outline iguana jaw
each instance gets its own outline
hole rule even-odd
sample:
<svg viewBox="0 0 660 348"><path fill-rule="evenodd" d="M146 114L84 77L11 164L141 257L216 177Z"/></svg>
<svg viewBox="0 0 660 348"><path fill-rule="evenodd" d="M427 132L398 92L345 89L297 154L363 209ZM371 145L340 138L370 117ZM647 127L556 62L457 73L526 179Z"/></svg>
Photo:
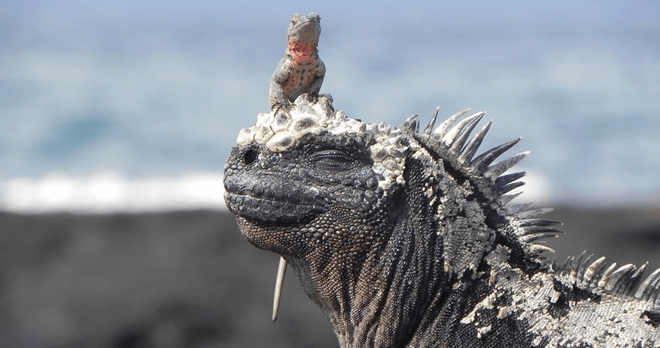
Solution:
<svg viewBox="0 0 660 348"><path fill-rule="evenodd" d="M237 174L228 176L225 181L225 200L230 211L249 220L274 223L295 223L308 220L319 213L327 210L323 201L318 199L314 190L301 186L278 182L265 182L249 176Z"/></svg>

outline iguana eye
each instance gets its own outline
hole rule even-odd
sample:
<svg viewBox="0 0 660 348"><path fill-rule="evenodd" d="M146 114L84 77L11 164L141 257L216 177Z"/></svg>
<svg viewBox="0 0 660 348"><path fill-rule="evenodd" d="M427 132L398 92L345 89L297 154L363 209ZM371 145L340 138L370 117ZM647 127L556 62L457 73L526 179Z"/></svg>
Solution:
<svg viewBox="0 0 660 348"><path fill-rule="evenodd" d="M291 20L291 24L296 24L296 23L299 19L301 15L302 14L297 13L293 15L292 14Z"/></svg>
<svg viewBox="0 0 660 348"><path fill-rule="evenodd" d="M247 165L248 165L252 163L257 160L258 156L258 152L255 149L251 148L252 149L248 149L243 155L243 162Z"/></svg>
<svg viewBox="0 0 660 348"><path fill-rule="evenodd" d="M334 149L327 149L319 151L314 154L312 159L315 165L319 166L326 169L335 170L341 170L350 168L350 163L355 161L354 157L347 153L343 151Z"/></svg>

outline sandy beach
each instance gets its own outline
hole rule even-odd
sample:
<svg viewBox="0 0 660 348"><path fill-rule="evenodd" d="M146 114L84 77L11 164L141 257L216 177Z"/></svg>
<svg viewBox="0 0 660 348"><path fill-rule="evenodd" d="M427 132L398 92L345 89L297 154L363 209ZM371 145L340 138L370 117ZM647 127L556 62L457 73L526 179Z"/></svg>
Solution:
<svg viewBox="0 0 660 348"><path fill-rule="evenodd" d="M305 295L291 271L287 279L279 319L275 324L270 321L272 294L278 257L274 254L256 249L243 240L230 213L211 211L182 211L177 212L142 214L86 215L59 214L41 215L0 214L0 324L0 347L322 347L338 347L333 333L320 311ZM577 255L586 250L596 256L607 255L610 261L641 264L648 261L650 270L660 267L660 209L580 209L559 207L548 218L564 222L565 235L549 244L557 250L556 257L563 262L567 255Z"/></svg>

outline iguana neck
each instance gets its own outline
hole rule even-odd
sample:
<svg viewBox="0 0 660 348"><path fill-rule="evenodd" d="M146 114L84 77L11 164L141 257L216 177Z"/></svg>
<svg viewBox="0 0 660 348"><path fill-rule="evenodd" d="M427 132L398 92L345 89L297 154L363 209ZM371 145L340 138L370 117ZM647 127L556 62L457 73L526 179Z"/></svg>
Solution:
<svg viewBox="0 0 660 348"><path fill-rule="evenodd" d="M374 229L390 226L389 230L359 231L354 231L351 239L355 240L356 234L364 234L363 244L352 246L352 251L337 253L335 248L325 254L320 248L303 257L289 260L309 297L321 308L333 326L342 348L353 347L395 347L403 346L416 335L423 320L427 320L430 305L441 303L446 280L443 273L442 246L441 238L435 232L433 224L429 222L422 226L411 221L415 215L407 211L407 207L419 206L415 204L408 205L401 202L419 194L392 200L401 203L398 208L403 209L383 213L382 219L389 219L393 222L377 225ZM369 245L369 235L387 236Z"/></svg>
<svg viewBox="0 0 660 348"><path fill-rule="evenodd" d="M440 296L441 283L445 280L435 276L441 274L442 262L435 263L428 259L433 258L423 252L414 251L412 243L400 241L389 246L386 252L372 254L366 260L340 261L337 257L332 259L320 268L318 263L310 263L303 260L292 260L291 263L307 294L323 311L333 326L342 348L355 347L382 347L401 346L414 335L425 311L436 296ZM425 269L428 264L436 264L438 269Z"/></svg>
<svg viewBox="0 0 660 348"><path fill-rule="evenodd" d="M292 64L296 66L313 63L317 61L318 57L317 44L319 43L305 43L297 42L293 40L289 40L288 48L287 53L292 59Z"/></svg>

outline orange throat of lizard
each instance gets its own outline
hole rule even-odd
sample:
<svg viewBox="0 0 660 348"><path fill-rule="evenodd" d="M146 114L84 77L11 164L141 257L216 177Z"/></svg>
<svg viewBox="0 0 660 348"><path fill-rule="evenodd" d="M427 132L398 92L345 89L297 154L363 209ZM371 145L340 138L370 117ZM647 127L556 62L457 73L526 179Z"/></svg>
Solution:
<svg viewBox="0 0 660 348"><path fill-rule="evenodd" d="M296 66L312 63L317 60L316 55L316 44L312 43L301 43L289 40L289 53L293 59L292 63Z"/></svg>

